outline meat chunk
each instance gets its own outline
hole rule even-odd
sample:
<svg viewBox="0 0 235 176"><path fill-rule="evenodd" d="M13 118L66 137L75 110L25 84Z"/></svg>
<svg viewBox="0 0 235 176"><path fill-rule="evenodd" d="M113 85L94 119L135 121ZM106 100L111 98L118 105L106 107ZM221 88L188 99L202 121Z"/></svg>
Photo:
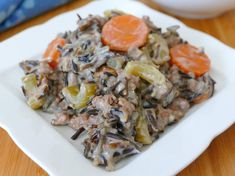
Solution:
<svg viewBox="0 0 235 176"><path fill-rule="evenodd" d="M102 27L105 23L107 19L103 17L96 15L89 15L88 17L83 19L79 19L78 24L78 29L79 27L80 31L83 31L90 27L91 25L96 24L100 27Z"/></svg>
<svg viewBox="0 0 235 176"><path fill-rule="evenodd" d="M95 98L92 100L92 105L101 111L102 111L105 116L107 116L107 115L110 111L112 107L112 105L116 103L117 101L115 96L111 94L108 95L100 96L93 97Z"/></svg>
<svg viewBox="0 0 235 176"><path fill-rule="evenodd" d="M187 100L183 98L176 98L170 106L170 110L171 109L175 111L182 111L183 113L187 112L190 107L190 106Z"/></svg>
<svg viewBox="0 0 235 176"><path fill-rule="evenodd" d="M135 106L127 100L124 98L119 98L118 101L118 103L120 107L120 111L124 112L123 113L123 118L119 120L121 120L123 122L127 122L128 118L133 112L134 110L135 112Z"/></svg>
<svg viewBox="0 0 235 176"><path fill-rule="evenodd" d="M54 114L56 115L56 119L52 119L51 124L56 126L63 125L67 125L68 124L70 120L70 116L65 112L61 112Z"/></svg>
<svg viewBox="0 0 235 176"><path fill-rule="evenodd" d="M69 122L68 125L72 128L76 130L77 130L83 127L84 129L89 130L91 128L97 128L99 124L101 124L103 121L103 119L98 116L94 115L89 115L86 113L82 113L84 114L80 114L76 116L73 116Z"/></svg>
<svg viewBox="0 0 235 176"><path fill-rule="evenodd" d="M167 125L179 120L179 119L183 117L190 107L190 106L189 102L185 99L181 98L177 98L172 102L171 106L170 104L167 108L158 107L157 122L157 129L159 129L159 131L163 131Z"/></svg>
<svg viewBox="0 0 235 176"><path fill-rule="evenodd" d="M20 66L23 70L25 74L29 74L37 70L39 66L39 61L35 60L25 60L27 61L20 62L19 66L20 64Z"/></svg>

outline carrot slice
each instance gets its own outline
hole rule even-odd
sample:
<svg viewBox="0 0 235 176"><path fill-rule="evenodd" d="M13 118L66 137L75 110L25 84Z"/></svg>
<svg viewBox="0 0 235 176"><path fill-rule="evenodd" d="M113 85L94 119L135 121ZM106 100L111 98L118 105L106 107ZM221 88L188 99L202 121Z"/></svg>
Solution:
<svg viewBox="0 0 235 176"><path fill-rule="evenodd" d="M212 94L211 90L212 92L211 88L209 89L201 95L200 95L197 97L192 101L194 104L198 104L201 103L206 100L209 99L209 98Z"/></svg>
<svg viewBox="0 0 235 176"><path fill-rule="evenodd" d="M58 49L58 46L62 47L64 46L66 42L65 39L61 38L62 37L58 37L53 40L49 44L46 50L43 55L43 58L49 58L52 60L49 63L50 66L54 69L56 68L58 64L58 60L60 56L61 53L60 52Z"/></svg>
<svg viewBox="0 0 235 176"><path fill-rule="evenodd" d="M138 47L142 46L146 43L149 30L147 26L144 21L137 17L130 15L120 15L122 16L118 16L114 17L110 20L103 26L102 33L102 41L104 44L109 46L111 50L119 51L123 51L126 52L131 47Z"/></svg>
<svg viewBox="0 0 235 176"><path fill-rule="evenodd" d="M171 61L172 64L174 64L179 67L180 70L185 73L193 72L196 76L200 76L209 71L210 69L210 60L207 55L199 51L199 49L189 44L179 44L170 49Z"/></svg>

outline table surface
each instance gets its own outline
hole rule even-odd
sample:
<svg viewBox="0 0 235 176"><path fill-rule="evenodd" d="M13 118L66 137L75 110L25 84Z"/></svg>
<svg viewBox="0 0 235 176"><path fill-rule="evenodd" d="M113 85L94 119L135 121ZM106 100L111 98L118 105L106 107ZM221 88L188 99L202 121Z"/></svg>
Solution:
<svg viewBox="0 0 235 176"><path fill-rule="evenodd" d="M213 140L209 147L192 163L179 173L178 176L235 176L235 124ZM47 173L36 164L18 148L9 136L6 131L0 128L0 175L22 175L26 176L37 175L47 175ZM219 17L206 20L195 20L180 18L179 19L189 26L205 32L217 38L231 47L235 48L235 10L228 12ZM76 0L71 3L53 10L13 28L5 32L0 34L0 42L20 32L29 27L40 24L57 15L64 12L75 9L84 5L90 1L88 0ZM157 10L163 11L158 6L149 0L140 0L145 4ZM225 116L220 118L226 118Z"/></svg>

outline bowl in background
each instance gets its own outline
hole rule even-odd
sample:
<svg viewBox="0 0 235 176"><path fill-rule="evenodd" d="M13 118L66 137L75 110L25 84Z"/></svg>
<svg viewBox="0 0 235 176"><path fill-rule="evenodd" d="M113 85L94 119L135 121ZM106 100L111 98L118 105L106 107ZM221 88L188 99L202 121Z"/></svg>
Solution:
<svg viewBox="0 0 235 176"><path fill-rule="evenodd" d="M153 1L160 5L163 9L172 14L183 17L189 18L200 19L207 18L211 18L217 16L218 16L223 13L234 8L235 8L235 0L151 0Z"/></svg>

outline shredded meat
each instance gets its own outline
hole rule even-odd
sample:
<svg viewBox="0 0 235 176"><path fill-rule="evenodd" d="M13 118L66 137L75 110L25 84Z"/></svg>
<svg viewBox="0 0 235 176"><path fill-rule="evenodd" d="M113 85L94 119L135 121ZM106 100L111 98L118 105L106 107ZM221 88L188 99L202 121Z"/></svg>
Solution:
<svg viewBox="0 0 235 176"><path fill-rule="evenodd" d="M120 109L123 113L125 118L122 118L121 121L125 122L129 119L128 118L132 113L135 109L135 106L127 100L124 98L119 98L118 100L118 104L121 106Z"/></svg>
<svg viewBox="0 0 235 176"><path fill-rule="evenodd" d="M103 96L98 96L94 97L94 99L92 101L92 105L98 109L103 112L103 114L107 116L107 115L110 111L112 107L112 105L116 103L116 97L113 95L105 95Z"/></svg>
<svg viewBox="0 0 235 176"><path fill-rule="evenodd" d="M57 125L55 126L62 125L67 125L68 124L70 120L70 116L66 113L65 112L62 112L55 114L56 115L56 119L54 119L51 121L52 125Z"/></svg>

